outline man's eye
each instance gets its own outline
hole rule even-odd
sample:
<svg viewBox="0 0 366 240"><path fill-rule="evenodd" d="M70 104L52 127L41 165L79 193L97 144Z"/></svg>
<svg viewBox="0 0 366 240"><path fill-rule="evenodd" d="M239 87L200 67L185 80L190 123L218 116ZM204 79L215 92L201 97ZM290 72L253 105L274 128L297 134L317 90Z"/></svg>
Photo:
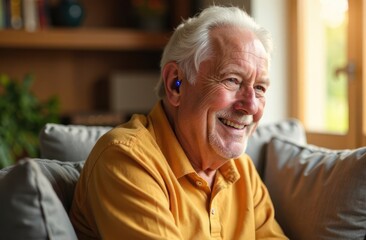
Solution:
<svg viewBox="0 0 366 240"><path fill-rule="evenodd" d="M227 80L227 81L235 84L239 84L239 81L235 78L230 78L228 79Z"/></svg>
<svg viewBox="0 0 366 240"><path fill-rule="evenodd" d="M234 78L228 78L224 80L223 83L224 83L226 87L233 88L239 88L240 86L240 81L238 79Z"/></svg>
<svg viewBox="0 0 366 240"><path fill-rule="evenodd" d="M266 91L267 90L266 87L259 85L257 86L255 86L256 91L259 93L264 94Z"/></svg>

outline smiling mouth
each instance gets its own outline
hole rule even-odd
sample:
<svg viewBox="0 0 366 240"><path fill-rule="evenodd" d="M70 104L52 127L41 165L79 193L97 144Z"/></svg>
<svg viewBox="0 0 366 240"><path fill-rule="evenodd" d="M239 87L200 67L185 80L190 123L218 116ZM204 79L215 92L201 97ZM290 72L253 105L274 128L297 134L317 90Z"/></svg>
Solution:
<svg viewBox="0 0 366 240"><path fill-rule="evenodd" d="M223 124L232 128L234 128L240 130L244 129L244 128L249 125L244 124L241 124L235 123L226 119L220 118L219 119Z"/></svg>

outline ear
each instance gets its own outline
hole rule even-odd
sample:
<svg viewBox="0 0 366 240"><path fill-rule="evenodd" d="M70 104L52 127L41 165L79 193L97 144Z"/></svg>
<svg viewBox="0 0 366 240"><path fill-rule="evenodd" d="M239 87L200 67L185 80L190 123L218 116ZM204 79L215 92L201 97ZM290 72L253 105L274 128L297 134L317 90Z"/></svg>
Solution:
<svg viewBox="0 0 366 240"><path fill-rule="evenodd" d="M180 91L176 88L176 84L175 84L178 79L183 80L180 77L178 64L174 62L168 62L164 67L162 73L166 95L167 100L171 105L175 107L179 106L180 100L180 95L181 97Z"/></svg>

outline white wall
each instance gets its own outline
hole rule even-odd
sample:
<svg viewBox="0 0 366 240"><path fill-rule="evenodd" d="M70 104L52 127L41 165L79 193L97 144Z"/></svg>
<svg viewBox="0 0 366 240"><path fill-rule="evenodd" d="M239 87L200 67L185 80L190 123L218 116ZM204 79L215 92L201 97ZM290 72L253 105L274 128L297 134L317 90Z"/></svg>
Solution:
<svg viewBox="0 0 366 240"><path fill-rule="evenodd" d="M208 6L213 4L220 5L231 5L240 7L246 9L246 7L249 7L249 4L254 1L252 0L202 0L202 1L203 6Z"/></svg>
<svg viewBox="0 0 366 240"><path fill-rule="evenodd" d="M270 72L271 85L268 91L266 108L262 120L262 124L279 121L288 117L288 96L287 83L288 79L287 58L288 55L286 46L288 46L286 25L287 19L286 4L287 0L250 0L251 9L250 11L252 16L256 21L256 22L270 31L272 35L274 43L274 51L272 55L272 62ZM232 5L242 7L249 0L203 0L204 6L209 6L213 1L215 4Z"/></svg>
<svg viewBox="0 0 366 240"><path fill-rule="evenodd" d="M253 18L261 25L271 32L274 42L274 50L272 56L272 62L270 72L271 85L268 92L265 112L261 123L267 123L282 120L289 116L288 105L287 103L288 99L287 92L288 94L288 77L287 60L288 52L287 45L288 47L287 27L287 21L286 0L251 0L251 10Z"/></svg>

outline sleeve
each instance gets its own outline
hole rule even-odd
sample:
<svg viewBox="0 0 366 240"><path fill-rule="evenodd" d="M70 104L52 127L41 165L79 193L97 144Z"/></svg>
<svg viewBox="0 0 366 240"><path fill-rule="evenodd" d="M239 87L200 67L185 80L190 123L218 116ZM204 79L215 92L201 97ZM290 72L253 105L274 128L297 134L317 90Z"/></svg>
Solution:
<svg viewBox="0 0 366 240"><path fill-rule="evenodd" d="M255 219L256 233L256 239L288 239L284 234L280 226L275 219L275 212L273 204L268 191L266 187L262 181L253 164L252 163L251 159L249 159L249 169L251 178L253 194L253 199Z"/></svg>
<svg viewBox="0 0 366 240"><path fill-rule="evenodd" d="M180 233L175 224L175 221L169 209L169 194L166 189L163 179L159 173L159 170L153 164L147 165L143 155L137 159L118 145L111 145L100 156L93 169L88 182L88 189L87 193L88 201L102 239L111 239L115 238L132 239L181 239Z"/></svg>

